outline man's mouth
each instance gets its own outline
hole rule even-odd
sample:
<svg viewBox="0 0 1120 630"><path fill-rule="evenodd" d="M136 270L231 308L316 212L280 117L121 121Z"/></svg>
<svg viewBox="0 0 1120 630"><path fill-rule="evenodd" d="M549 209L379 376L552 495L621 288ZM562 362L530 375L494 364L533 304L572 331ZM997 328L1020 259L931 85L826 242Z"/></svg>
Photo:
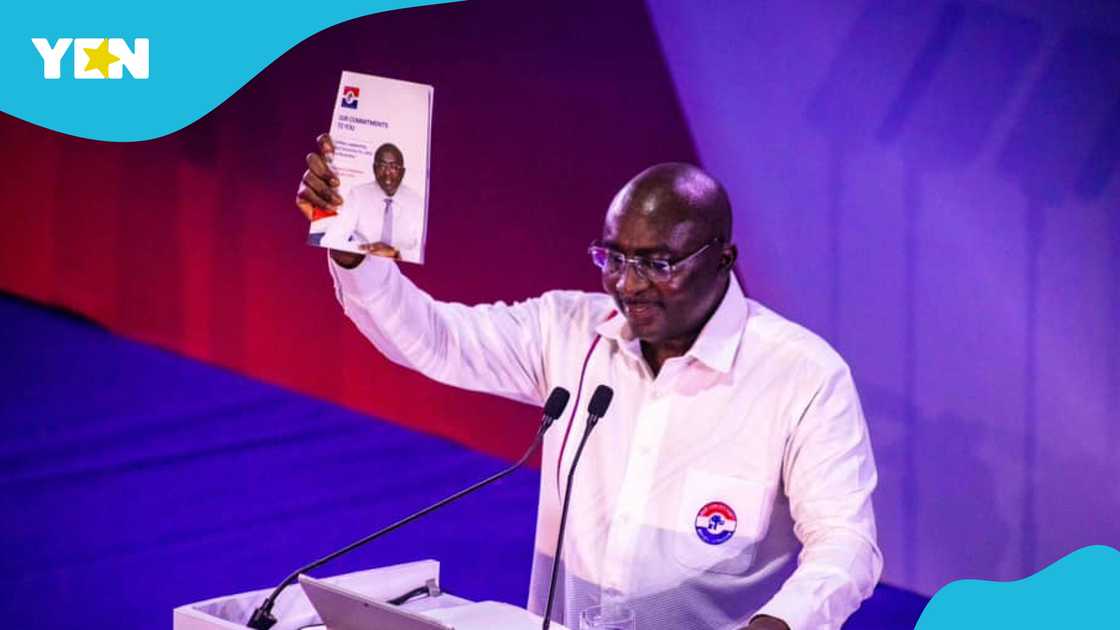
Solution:
<svg viewBox="0 0 1120 630"><path fill-rule="evenodd" d="M629 317L640 318L646 318L652 316L660 307L652 302L630 302L623 304L625 314Z"/></svg>

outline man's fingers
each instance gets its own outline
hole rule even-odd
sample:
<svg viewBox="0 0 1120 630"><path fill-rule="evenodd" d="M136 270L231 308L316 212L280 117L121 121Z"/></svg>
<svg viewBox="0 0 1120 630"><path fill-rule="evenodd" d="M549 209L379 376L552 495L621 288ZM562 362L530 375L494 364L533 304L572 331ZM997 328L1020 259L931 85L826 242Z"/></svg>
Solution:
<svg viewBox="0 0 1120 630"><path fill-rule="evenodd" d="M398 251L393 247L384 243L377 242L375 243L370 243L359 246L359 249L369 254L382 257L395 258L398 256Z"/></svg>
<svg viewBox="0 0 1120 630"><path fill-rule="evenodd" d="M318 154L313 153L309 153L305 159L311 172L326 182L333 186L338 186L340 182L337 176L326 161Z"/></svg>
<svg viewBox="0 0 1120 630"><path fill-rule="evenodd" d="M295 201L300 211L309 221L314 219L318 211L335 209L343 201L337 190L340 180L330 165L335 150L333 142L328 133L317 136L318 153L308 153L306 160L309 169L304 173Z"/></svg>
<svg viewBox="0 0 1120 630"><path fill-rule="evenodd" d="M306 186L301 186L297 195L297 200L303 200L317 207L325 209L332 208L336 205L323 198L312 189Z"/></svg>
<svg viewBox="0 0 1120 630"><path fill-rule="evenodd" d="M328 133L322 133L317 138L317 142L319 153L325 155L329 154L333 157L335 150L332 138Z"/></svg>
<svg viewBox="0 0 1120 630"><path fill-rule="evenodd" d="M343 201L336 188L330 186L322 179L315 175L310 170L304 173L303 182L305 187L309 188L321 199L329 201L330 205L340 205Z"/></svg>
<svg viewBox="0 0 1120 630"><path fill-rule="evenodd" d="M331 185L336 187L340 184L340 180L328 162L320 154L311 153L307 155L306 161L310 171Z"/></svg>
<svg viewBox="0 0 1120 630"><path fill-rule="evenodd" d="M337 190L340 180L330 165L335 149L329 134L319 134L316 140L318 148L318 153L310 153L305 157L308 168L303 175L295 202L300 211L309 221L314 219L318 211L335 209L343 201Z"/></svg>
<svg viewBox="0 0 1120 630"><path fill-rule="evenodd" d="M331 172L332 177L328 180L331 185L337 187L340 183L331 166L335 152L333 141L329 134L324 133L317 137L317 142L319 150L318 153L322 161Z"/></svg>

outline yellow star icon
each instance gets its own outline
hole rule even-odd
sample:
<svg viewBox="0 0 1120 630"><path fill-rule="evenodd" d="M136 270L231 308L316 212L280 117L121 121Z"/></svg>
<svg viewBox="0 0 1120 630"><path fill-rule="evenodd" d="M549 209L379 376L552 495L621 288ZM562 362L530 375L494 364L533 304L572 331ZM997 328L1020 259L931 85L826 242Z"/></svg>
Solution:
<svg viewBox="0 0 1120 630"><path fill-rule="evenodd" d="M88 61L84 71L96 70L100 72L104 78L109 78L109 66L113 63L119 61L119 57L115 56L108 49L109 41L106 37L101 44L96 48L83 48L88 57Z"/></svg>

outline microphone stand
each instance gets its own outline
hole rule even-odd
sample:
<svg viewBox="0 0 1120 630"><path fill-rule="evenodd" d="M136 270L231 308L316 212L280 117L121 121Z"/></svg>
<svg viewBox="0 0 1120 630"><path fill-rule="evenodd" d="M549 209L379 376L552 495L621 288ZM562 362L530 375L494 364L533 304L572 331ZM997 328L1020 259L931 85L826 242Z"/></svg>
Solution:
<svg viewBox="0 0 1120 630"><path fill-rule="evenodd" d="M610 402L613 391L602 385L595 391L589 406L589 414L586 427L573 459L573 461L568 473L556 548L551 575L547 603L543 619L542 630L549 630L555 595L555 589L561 558L564 535L575 471L587 441L592 431L605 412Z"/></svg>
<svg viewBox="0 0 1120 630"><path fill-rule="evenodd" d="M278 621L271 611L277 598L284 589L296 581L299 575L315 569L380 537L398 529L446 505L464 497L510 474L524 464L541 443L544 435L555 419L545 415L533 443L518 461L509 467L442 500L354 542L341 549L301 567L293 572L281 582L253 613L246 627L258 630L268 630Z"/></svg>

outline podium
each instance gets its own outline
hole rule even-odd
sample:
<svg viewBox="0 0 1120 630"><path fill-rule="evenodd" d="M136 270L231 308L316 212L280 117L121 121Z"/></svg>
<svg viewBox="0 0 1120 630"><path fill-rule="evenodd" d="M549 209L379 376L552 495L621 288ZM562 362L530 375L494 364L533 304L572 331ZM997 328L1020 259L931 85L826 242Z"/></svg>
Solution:
<svg viewBox="0 0 1120 630"><path fill-rule="evenodd" d="M428 620L434 628L452 628L456 630L535 630L541 628L542 618L517 606L493 601L473 602L439 590L439 562L434 560L424 560L307 581L321 593L325 587L335 594L351 594L364 600L366 608L377 608L371 613L380 615L376 626L360 630L390 630L399 623L401 628L415 627L418 619ZM173 610L173 630L243 630L253 611L272 590L264 589L220 597L178 607ZM272 630L324 629L320 611L327 620L326 630L336 630L330 611L315 609L324 605L321 598L313 605L302 584L292 584L277 598L273 610L278 621ZM435 586L433 594L420 596L397 606L387 605L388 601L427 586ZM568 630L563 626L555 622L550 626L558 630ZM344 626L338 630L359 630ZM357 599L358 608L364 605Z"/></svg>

